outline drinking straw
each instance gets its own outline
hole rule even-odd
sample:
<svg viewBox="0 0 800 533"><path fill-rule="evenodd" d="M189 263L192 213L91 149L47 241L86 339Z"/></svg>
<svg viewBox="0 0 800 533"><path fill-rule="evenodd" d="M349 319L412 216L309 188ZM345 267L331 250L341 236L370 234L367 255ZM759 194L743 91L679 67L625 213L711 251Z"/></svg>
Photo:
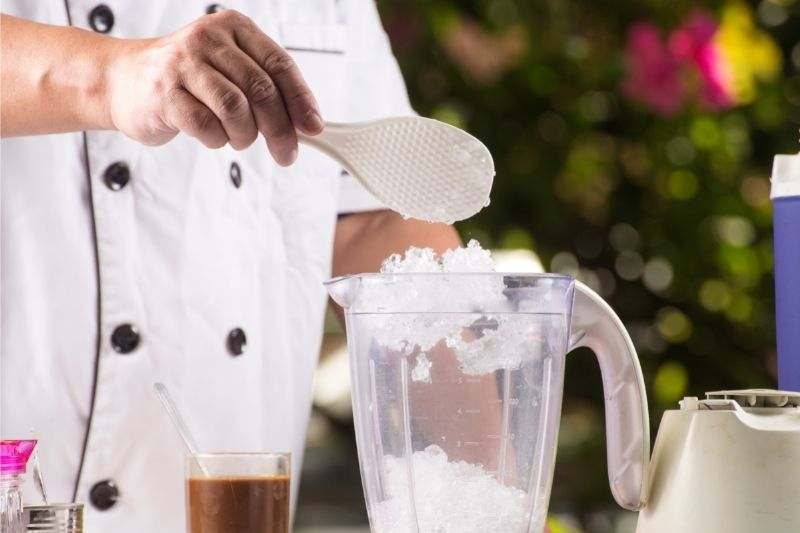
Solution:
<svg viewBox="0 0 800 533"><path fill-rule="evenodd" d="M173 425L180 436L189 454L193 457L203 474L207 477L210 475L204 465L202 464L197 456L197 447L194 439L190 431L172 398L164 384L159 382L153 385L154 389Z"/></svg>

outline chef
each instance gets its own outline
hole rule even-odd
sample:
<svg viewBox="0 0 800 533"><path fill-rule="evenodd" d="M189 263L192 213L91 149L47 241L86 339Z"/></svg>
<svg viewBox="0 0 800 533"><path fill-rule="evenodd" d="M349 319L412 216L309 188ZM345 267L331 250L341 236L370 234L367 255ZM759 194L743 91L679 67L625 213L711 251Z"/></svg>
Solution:
<svg viewBox="0 0 800 533"><path fill-rule="evenodd" d="M200 448L207 451L292 451L295 501L326 299L322 281L332 275L375 270L384 256L413 244L445 249L459 244L452 227L408 220L388 211L330 158L297 143L297 131L316 135L327 121L356 121L413 113L374 4L368 0L232 0L224 5L193 1L69 0L5 0L2 25L2 438L25 437L32 431L41 439L41 459L50 501L79 501L87 503L87 532L178 532L184 530L183 458L179 441L153 395L153 381L165 382L182 407Z"/></svg>

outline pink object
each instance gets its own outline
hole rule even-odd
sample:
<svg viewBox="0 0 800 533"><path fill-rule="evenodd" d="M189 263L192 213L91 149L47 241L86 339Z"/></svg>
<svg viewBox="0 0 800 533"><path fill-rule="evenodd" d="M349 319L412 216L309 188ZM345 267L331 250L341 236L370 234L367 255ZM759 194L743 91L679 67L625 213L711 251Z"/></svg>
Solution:
<svg viewBox="0 0 800 533"><path fill-rule="evenodd" d="M674 31L669 38L668 47L673 56L679 61L694 67L699 75L701 83L700 92L700 103L709 109L725 109L734 105L734 99L731 88L731 75L726 61L714 39L718 26L717 22L707 13L703 11L695 11L690 16L688 20Z"/></svg>
<svg viewBox="0 0 800 533"><path fill-rule="evenodd" d="M621 88L628 97L645 105L662 115L669 116L676 114L680 109L686 97L679 75L679 65L662 39L660 31L656 26L648 22L637 22L629 29L625 54L627 65L627 76Z"/></svg>
<svg viewBox="0 0 800 533"><path fill-rule="evenodd" d="M25 473L27 463L37 443L37 440L2 440L0 443L0 473L5 474L21 474Z"/></svg>
<svg viewBox="0 0 800 533"><path fill-rule="evenodd" d="M687 99L696 99L701 107L711 110L720 110L730 108L736 104L729 64L716 39L719 24L707 11L695 10L688 19L671 33L665 42L658 27L649 22L643 21L633 24L629 29L625 53L628 73L621 87L626 96L645 105L652 110L664 116L671 116L680 111Z"/></svg>

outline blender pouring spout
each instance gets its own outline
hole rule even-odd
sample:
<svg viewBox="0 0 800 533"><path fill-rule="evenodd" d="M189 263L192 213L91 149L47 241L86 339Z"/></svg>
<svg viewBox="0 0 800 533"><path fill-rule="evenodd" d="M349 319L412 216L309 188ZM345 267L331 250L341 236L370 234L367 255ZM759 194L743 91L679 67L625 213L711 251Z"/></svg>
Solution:
<svg viewBox="0 0 800 533"><path fill-rule="evenodd" d="M332 300L344 309L350 308L354 300L357 284L358 286L358 276L348 275L334 278L324 282L324 284Z"/></svg>

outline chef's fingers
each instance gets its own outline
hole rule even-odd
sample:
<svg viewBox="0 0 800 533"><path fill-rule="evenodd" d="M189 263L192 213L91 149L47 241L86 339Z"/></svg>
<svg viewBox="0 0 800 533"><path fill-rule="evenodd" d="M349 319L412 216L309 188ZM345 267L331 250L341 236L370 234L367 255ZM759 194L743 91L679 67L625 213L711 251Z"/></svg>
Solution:
<svg viewBox="0 0 800 533"><path fill-rule="evenodd" d="M234 36L239 47L246 53L267 73L277 86L294 125L297 129L305 133L313 135L319 133L324 126L316 100L293 59L282 47L261 31L255 23L247 17L243 17L237 24L233 25Z"/></svg>
<svg viewBox="0 0 800 533"><path fill-rule="evenodd" d="M297 143L295 128L286 111L284 102L276 85L267 73L257 65L253 59L235 46L222 46L211 52L208 59L211 65L218 70L241 89L248 100L258 128L265 136L270 152L279 164L291 164L296 157Z"/></svg>
<svg viewBox="0 0 800 533"><path fill-rule="evenodd" d="M198 100L214 113L224 129L232 147L238 150L244 149L252 144L258 136L258 130L247 99L241 90L227 79L224 75L207 64L202 62L196 62L191 69L183 73L181 81L184 87Z"/></svg>
<svg viewBox="0 0 800 533"><path fill-rule="evenodd" d="M206 146L215 149L224 146L229 140L220 122L214 113L183 88L175 88L168 95L166 108L164 112L165 120L170 127L176 130L182 131L191 136L196 138Z"/></svg>

